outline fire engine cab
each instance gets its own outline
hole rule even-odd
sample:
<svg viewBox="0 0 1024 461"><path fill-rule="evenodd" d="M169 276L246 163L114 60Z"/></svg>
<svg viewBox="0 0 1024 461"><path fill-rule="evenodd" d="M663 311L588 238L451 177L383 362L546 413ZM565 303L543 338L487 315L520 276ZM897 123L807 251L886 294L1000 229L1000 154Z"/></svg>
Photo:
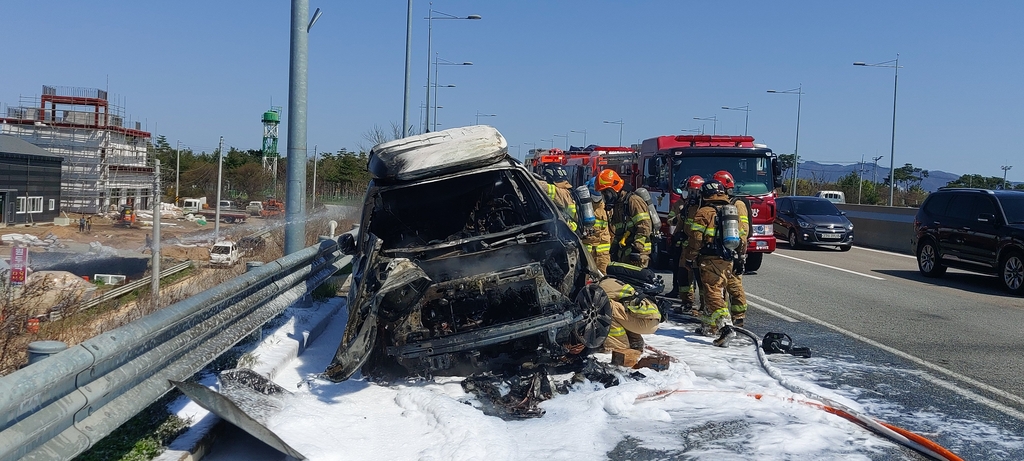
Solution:
<svg viewBox="0 0 1024 461"><path fill-rule="evenodd" d="M638 170L635 149L628 147L608 147L592 145L581 150L572 150L568 152L568 158L564 166L571 182L575 186L584 185L591 177L595 177L604 169L611 169L615 171L626 181L633 183Z"/></svg>
<svg viewBox="0 0 1024 461"><path fill-rule="evenodd" d="M634 186L647 188L662 218L661 241L651 259L660 262L663 267L669 264L668 250L672 244L671 237L674 229L670 229L667 217L671 204L682 198L676 191L691 175L699 175L709 181L716 171L725 170L732 174L736 182L735 193L745 197L750 204L750 229L746 264L747 270L754 271L760 267L765 253L774 252L776 245L772 226L776 215L776 190L782 187L781 168L776 155L764 144L755 144L752 136L700 135L680 135L651 138L642 142L638 161L639 173Z"/></svg>

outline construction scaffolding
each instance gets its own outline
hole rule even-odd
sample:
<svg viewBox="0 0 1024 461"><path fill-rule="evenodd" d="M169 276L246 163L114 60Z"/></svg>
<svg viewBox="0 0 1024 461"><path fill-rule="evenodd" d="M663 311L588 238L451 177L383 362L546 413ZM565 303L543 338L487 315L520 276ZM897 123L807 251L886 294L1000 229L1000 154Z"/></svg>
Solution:
<svg viewBox="0 0 1024 461"><path fill-rule="evenodd" d="M17 106L6 106L0 118L0 133L15 136L65 158L62 169L61 190L61 209L68 213L99 213L109 211L118 211L120 206L127 205L148 209L152 198L153 168L147 165L147 154L152 134L142 130L139 122L134 122L134 128L126 128L123 107L109 102L107 92L99 89L45 86L40 97L22 97Z"/></svg>

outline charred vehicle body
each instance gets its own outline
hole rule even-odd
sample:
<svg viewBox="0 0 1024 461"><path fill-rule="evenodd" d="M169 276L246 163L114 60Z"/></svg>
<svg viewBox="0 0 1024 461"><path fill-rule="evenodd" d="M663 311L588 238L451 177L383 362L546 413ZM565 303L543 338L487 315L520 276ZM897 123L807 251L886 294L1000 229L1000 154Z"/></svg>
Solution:
<svg viewBox="0 0 1024 461"><path fill-rule="evenodd" d="M373 147L367 167L373 176L365 197L359 237L340 242L345 251L354 255L352 285L348 296L349 316L344 338L324 376L337 381L346 379L359 370L374 378L464 374L524 364L557 363L603 343L610 323L610 307L604 292L587 281L599 275L576 234L560 219L555 207L528 169L508 155L505 139L491 126L470 126L408 137Z"/></svg>

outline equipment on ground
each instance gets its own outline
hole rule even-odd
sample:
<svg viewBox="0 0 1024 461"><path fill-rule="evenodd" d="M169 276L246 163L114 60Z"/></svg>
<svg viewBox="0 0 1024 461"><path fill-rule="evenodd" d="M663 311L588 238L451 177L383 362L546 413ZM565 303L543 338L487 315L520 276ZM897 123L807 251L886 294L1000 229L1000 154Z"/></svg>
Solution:
<svg viewBox="0 0 1024 461"><path fill-rule="evenodd" d="M137 215L136 217L133 206L127 205L121 207L121 209L114 223L114 227L122 227L131 228L135 224Z"/></svg>
<svg viewBox="0 0 1024 461"><path fill-rule="evenodd" d="M269 198L263 202L263 208L260 212L260 215L265 218L274 217L283 217L285 213L285 207L283 202L277 199Z"/></svg>

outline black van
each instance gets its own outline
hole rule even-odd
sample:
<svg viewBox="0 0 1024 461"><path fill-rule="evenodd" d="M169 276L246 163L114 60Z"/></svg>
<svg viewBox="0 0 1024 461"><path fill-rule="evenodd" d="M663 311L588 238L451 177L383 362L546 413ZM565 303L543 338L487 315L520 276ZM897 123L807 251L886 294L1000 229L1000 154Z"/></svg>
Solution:
<svg viewBox="0 0 1024 461"><path fill-rule="evenodd" d="M992 190L965 188L943 188L928 196L915 217L915 231L912 241L912 248L916 255L920 272L927 277L937 277L943 275L948 267L998 275L1005 289L1014 294L1024 294L1024 191Z"/></svg>

